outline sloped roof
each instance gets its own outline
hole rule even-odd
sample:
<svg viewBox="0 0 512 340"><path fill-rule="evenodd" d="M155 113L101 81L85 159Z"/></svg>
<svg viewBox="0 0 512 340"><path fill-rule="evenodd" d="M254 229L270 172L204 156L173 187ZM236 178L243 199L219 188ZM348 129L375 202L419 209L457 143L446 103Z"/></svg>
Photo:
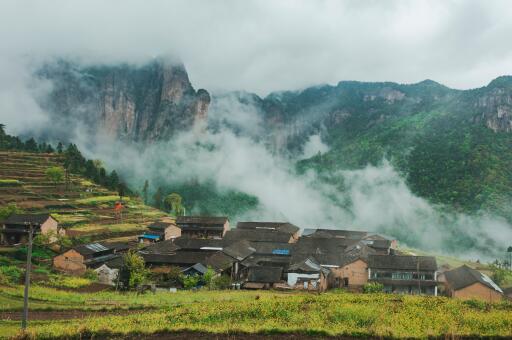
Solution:
<svg viewBox="0 0 512 340"><path fill-rule="evenodd" d="M73 248L74 250L83 255L90 255L102 252L110 251L110 250L114 251L114 248L109 246L109 245L97 242L93 243L82 245L77 246Z"/></svg>
<svg viewBox="0 0 512 340"><path fill-rule="evenodd" d="M363 238L368 235L368 232L364 231L349 230L331 229L305 229L302 233L302 237L315 238L342 238L346 239L359 240Z"/></svg>
<svg viewBox="0 0 512 340"><path fill-rule="evenodd" d="M246 267L259 266L278 266L282 268L286 268L290 265L291 258L290 256L274 255L262 255L252 254L240 263Z"/></svg>
<svg viewBox="0 0 512 340"><path fill-rule="evenodd" d="M228 221L228 217L224 216L179 216L176 220L176 224L194 224L213 225L224 224Z"/></svg>
<svg viewBox="0 0 512 340"><path fill-rule="evenodd" d="M166 228L175 224L170 222L156 221L148 226L148 229L153 230L164 231Z"/></svg>
<svg viewBox="0 0 512 340"><path fill-rule="evenodd" d="M358 241L336 238L313 238L301 237L294 245L294 252L298 253L311 254L339 253L342 253L348 246L357 242Z"/></svg>
<svg viewBox="0 0 512 340"><path fill-rule="evenodd" d="M345 250L342 256L342 265L347 265L356 261L360 259L368 263L368 259L369 255L375 254L375 250L367 245L363 242L358 242L358 243L348 246Z"/></svg>
<svg viewBox="0 0 512 340"><path fill-rule="evenodd" d="M46 222L50 217L53 218L50 214L11 214L4 222L5 224L18 225L24 225L30 223L34 225L40 225Z"/></svg>
<svg viewBox="0 0 512 340"><path fill-rule="evenodd" d="M189 266L193 265L197 263L204 263L208 253L199 251L178 251L173 254L155 254L139 253L144 258L145 262L149 263L158 264L164 264L182 266L189 265Z"/></svg>
<svg viewBox="0 0 512 340"><path fill-rule="evenodd" d="M431 256L422 256L400 255L369 255L368 260L368 267L372 269L383 269L406 270L410 270L414 271L419 269L421 271L433 271L437 270L437 265L436 258Z"/></svg>
<svg viewBox="0 0 512 340"><path fill-rule="evenodd" d="M309 257L299 261L291 264L288 269L287 272L295 272L312 273L321 271L321 265L313 258Z"/></svg>
<svg viewBox="0 0 512 340"><path fill-rule="evenodd" d="M199 250L203 248L219 248L216 250L222 250L223 246L223 240L219 239L202 239L186 237L180 237L175 239L174 243L182 249L193 250ZM203 249L206 250L208 249Z"/></svg>
<svg viewBox="0 0 512 340"><path fill-rule="evenodd" d="M251 229L268 230L272 230L287 233L293 234L299 231L300 228L290 223L286 222L237 222L237 229Z"/></svg>
<svg viewBox="0 0 512 340"><path fill-rule="evenodd" d="M381 239L364 239L360 242L362 242L372 248L377 249L389 249L391 246L392 242L391 240Z"/></svg>
<svg viewBox="0 0 512 340"><path fill-rule="evenodd" d="M259 229L235 229L229 231L224 235L224 239L226 243L234 242L242 240L257 242L261 241L286 243L290 241L291 235L290 233L285 233L273 230Z"/></svg>
<svg viewBox="0 0 512 340"><path fill-rule="evenodd" d="M158 254L163 255L174 254L180 247L176 245L173 241L174 240L164 240L166 241L157 242L147 246L139 251L139 253L144 254Z"/></svg>
<svg viewBox="0 0 512 340"><path fill-rule="evenodd" d="M200 263L197 263L189 267L182 270L182 272L185 272L193 269L202 274L206 273L207 269L207 267Z"/></svg>
<svg viewBox="0 0 512 340"><path fill-rule="evenodd" d="M502 289L495 283L486 275L466 265L445 272L445 277L447 282L452 289L457 290L461 289L478 282L486 286L491 289L495 290L501 293L503 293Z"/></svg>
<svg viewBox="0 0 512 340"><path fill-rule="evenodd" d="M205 263L207 266L211 266L215 271L221 271L230 268L235 261L234 258L231 257L220 251L211 255L206 258Z"/></svg>
<svg viewBox="0 0 512 340"><path fill-rule="evenodd" d="M228 255L237 260L241 261L247 257L255 252L256 250L250 242L245 240L241 240L236 242L232 243L228 246L223 248L223 252Z"/></svg>
<svg viewBox="0 0 512 340"><path fill-rule="evenodd" d="M264 254L281 255L285 256L286 255L291 255L292 250L294 245L289 243L275 242L252 242L253 247L256 249L255 254Z"/></svg>
<svg viewBox="0 0 512 340"><path fill-rule="evenodd" d="M248 282L267 283L276 283L281 281L282 272L283 272L282 268L278 267L257 266L249 268L248 273Z"/></svg>

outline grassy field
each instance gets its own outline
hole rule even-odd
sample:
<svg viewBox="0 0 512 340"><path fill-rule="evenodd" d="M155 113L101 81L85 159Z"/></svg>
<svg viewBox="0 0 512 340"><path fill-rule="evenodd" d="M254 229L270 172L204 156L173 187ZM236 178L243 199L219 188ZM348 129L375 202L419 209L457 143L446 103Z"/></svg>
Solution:
<svg viewBox="0 0 512 340"><path fill-rule="evenodd" d="M106 334L118 334L166 332L181 330L217 333L239 332L260 333L297 333L323 335L336 335L423 338L438 336L493 336L512 337L512 306L511 302L489 305L472 301L466 302L440 297L403 296L379 294L353 294L336 291L318 295L303 293L289 293L266 291L210 291L146 294L142 295L107 292L84 294L66 292L53 289L33 287L31 305L33 312L45 310L50 318L54 311L87 310L109 310L113 313L100 316L93 314L79 319L39 320L30 322L29 334L37 338L68 337L79 338L81 334L96 334L99 339ZM2 289L0 296L0 312L21 310L22 287ZM0 335L5 338L17 334L20 322L3 320L0 324ZM129 309L145 308L137 313L130 313Z"/></svg>

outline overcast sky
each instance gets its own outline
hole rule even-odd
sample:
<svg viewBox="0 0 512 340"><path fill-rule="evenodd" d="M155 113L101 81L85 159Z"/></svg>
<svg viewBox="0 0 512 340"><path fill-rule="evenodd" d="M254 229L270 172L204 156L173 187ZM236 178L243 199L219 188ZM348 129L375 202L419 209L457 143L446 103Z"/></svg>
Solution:
<svg viewBox="0 0 512 340"><path fill-rule="evenodd" d="M274 90L295 89L319 83L336 83L340 80L415 82L430 78L455 88L469 88L483 86L496 76L512 73L512 7L511 1L447 1L378 1L310 1L302 0L236 1L174 1L88 0L84 1L54 0L43 1L1 0L0 7L0 74L4 78L15 69L14 64L35 58L78 56L88 61L110 62L117 61L142 62L158 55L178 55L186 65L193 84L211 91L241 89L264 94Z"/></svg>

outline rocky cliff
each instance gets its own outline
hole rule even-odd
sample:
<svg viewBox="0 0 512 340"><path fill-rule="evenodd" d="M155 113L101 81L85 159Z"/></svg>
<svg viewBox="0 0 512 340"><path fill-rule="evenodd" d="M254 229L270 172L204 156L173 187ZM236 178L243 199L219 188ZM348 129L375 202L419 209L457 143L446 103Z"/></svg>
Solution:
<svg viewBox="0 0 512 340"><path fill-rule="evenodd" d="M81 123L83 127L93 130L101 130L116 138L137 141L150 141L167 138L181 130L190 128L197 122L206 121L210 97L207 91L202 89L195 91L191 84L184 65L163 60L156 60L148 64L140 66L126 65L85 67L64 61L46 65L37 75L52 82L52 89L49 95L41 100L41 105L54 116L53 121L64 130Z"/></svg>

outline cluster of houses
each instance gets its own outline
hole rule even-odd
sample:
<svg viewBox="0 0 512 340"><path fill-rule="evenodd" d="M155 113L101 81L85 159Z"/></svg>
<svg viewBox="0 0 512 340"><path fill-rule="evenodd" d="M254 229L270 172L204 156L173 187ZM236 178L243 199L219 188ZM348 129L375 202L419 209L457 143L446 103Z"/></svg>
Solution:
<svg viewBox="0 0 512 340"><path fill-rule="evenodd" d="M439 269L435 257L406 255L397 250L397 240L371 232L333 229L302 229L290 223L272 222L238 222L236 228L231 229L227 217L181 216L175 220L162 220L149 225L147 231L138 237L139 243L137 248L147 267L155 273L168 273L178 268L186 275L203 275L210 267L218 275L229 276L233 286L245 289L271 289L316 291L320 292L334 288L342 288L353 291L361 291L366 284L374 282L381 284L385 292L405 294L444 295L466 299L480 299L488 301L496 301L504 297L503 291L486 275L467 266L445 271ZM98 274L100 282L114 284L123 265L123 255L130 247L125 244L109 244L98 242L72 248L54 258L53 265L56 270L70 274L81 275L88 269L94 269ZM4 243L21 242L26 236L27 225L32 224L38 234L51 230L58 231L57 222L49 216L46 220L40 216L32 218L26 215L17 215L8 219L0 231Z"/></svg>

